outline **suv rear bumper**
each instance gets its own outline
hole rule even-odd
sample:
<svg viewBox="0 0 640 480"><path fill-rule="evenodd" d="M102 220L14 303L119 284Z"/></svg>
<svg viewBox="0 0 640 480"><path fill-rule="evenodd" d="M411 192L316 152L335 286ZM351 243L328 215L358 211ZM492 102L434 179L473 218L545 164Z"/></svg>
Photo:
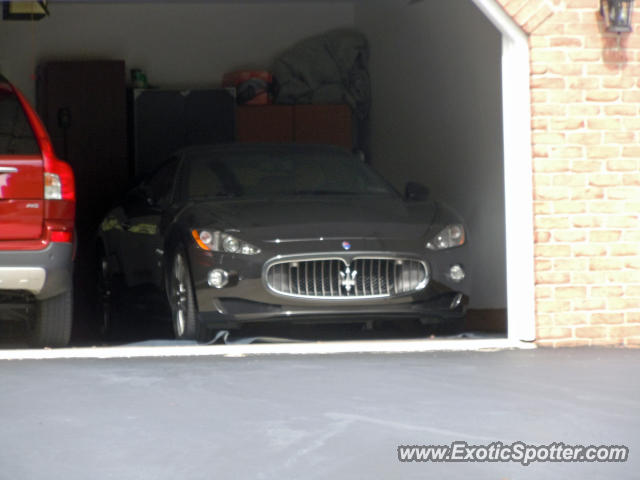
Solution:
<svg viewBox="0 0 640 480"><path fill-rule="evenodd" d="M73 259L73 245L69 243L50 243L45 249L34 251L0 251L0 295L5 291L25 291L31 293L39 300L54 297L72 289Z"/></svg>

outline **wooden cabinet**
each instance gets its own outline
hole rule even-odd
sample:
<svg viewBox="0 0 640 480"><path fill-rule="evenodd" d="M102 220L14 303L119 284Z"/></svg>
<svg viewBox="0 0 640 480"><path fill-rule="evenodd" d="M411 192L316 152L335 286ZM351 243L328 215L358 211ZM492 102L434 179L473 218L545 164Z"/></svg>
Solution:
<svg viewBox="0 0 640 480"><path fill-rule="evenodd" d="M293 142L293 127L294 119L292 106L276 105L265 105L263 106L242 106L237 108L236 113L236 141L242 143L289 143Z"/></svg>
<svg viewBox="0 0 640 480"><path fill-rule="evenodd" d="M267 105L263 106L241 106L236 109L236 141L243 143L295 143L336 145L351 150L353 146L352 112L348 105L297 105L293 106L277 105Z"/></svg>
<svg viewBox="0 0 640 480"><path fill-rule="evenodd" d="M350 107L346 105L299 105L294 107L294 115L295 119L293 136L296 143L317 144L327 144L340 146L350 150L353 148L352 127L352 115Z"/></svg>

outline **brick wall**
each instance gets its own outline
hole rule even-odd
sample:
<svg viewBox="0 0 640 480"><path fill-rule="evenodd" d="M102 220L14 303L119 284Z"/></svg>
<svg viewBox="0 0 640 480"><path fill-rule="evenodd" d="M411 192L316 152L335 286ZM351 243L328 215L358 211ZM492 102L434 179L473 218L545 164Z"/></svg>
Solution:
<svg viewBox="0 0 640 480"><path fill-rule="evenodd" d="M599 10L599 0L499 0L503 7L529 35L531 55L532 120L534 175L536 309L537 336L539 345L560 346L603 345L640 345L640 9L636 9L633 33L620 35L605 32Z"/></svg>

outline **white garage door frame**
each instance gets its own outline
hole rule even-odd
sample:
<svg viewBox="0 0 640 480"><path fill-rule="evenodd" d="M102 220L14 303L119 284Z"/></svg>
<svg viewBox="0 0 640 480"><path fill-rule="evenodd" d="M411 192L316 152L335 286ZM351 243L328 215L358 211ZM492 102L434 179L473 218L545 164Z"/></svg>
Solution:
<svg viewBox="0 0 640 480"><path fill-rule="evenodd" d="M83 348L48 350L16 350L0 351L0 360L7 359L96 358L188 356L241 356L254 354L321 354L363 352L415 352L441 350L473 350L503 348L536 348L530 342L535 341L535 313L533 191L531 136L530 54L527 35L508 15L495 0L471 0L502 34L502 90L506 243L508 339L448 340L435 342L431 340L296 344L200 346Z"/></svg>
<svg viewBox="0 0 640 480"><path fill-rule="evenodd" d="M507 286L508 339L518 341L535 341L535 308L533 178L531 139L530 53L527 35L509 16L495 0L471 0L502 34L502 88L504 164Z"/></svg>

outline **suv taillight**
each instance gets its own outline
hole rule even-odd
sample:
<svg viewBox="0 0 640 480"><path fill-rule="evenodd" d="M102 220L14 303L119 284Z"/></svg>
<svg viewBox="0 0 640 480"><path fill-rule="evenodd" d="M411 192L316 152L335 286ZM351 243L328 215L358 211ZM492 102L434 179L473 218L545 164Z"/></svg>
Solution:
<svg viewBox="0 0 640 480"><path fill-rule="evenodd" d="M73 173L70 166L64 162L54 159L50 159L45 165L46 170L44 174L44 196L45 200L66 200L75 202L75 190Z"/></svg>
<svg viewBox="0 0 640 480"><path fill-rule="evenodd" d="M45 157L44 189L45 207L45 224L48 239L53 242L73 242L73 234L75 211L75 203L76 197L73 171L68 164L53 157Z"/></svg>
<svg viewBox="0 0 640 480"><path fill-rule="evenodd" d="M44 198L48 200L62 200L62 184L59 175L53 173L45 172L44 175Z"/></svg>
<svg viewBox="0 0 640 480"><path fill-rule="evenodd" d="M69 165L51 155L43 155L45 159L44 164L45 169L44 176L45 222L48 240L52 242L64 242L69 243L73 242L74 233L75 203L76 197L73 171Z"/></svg>

